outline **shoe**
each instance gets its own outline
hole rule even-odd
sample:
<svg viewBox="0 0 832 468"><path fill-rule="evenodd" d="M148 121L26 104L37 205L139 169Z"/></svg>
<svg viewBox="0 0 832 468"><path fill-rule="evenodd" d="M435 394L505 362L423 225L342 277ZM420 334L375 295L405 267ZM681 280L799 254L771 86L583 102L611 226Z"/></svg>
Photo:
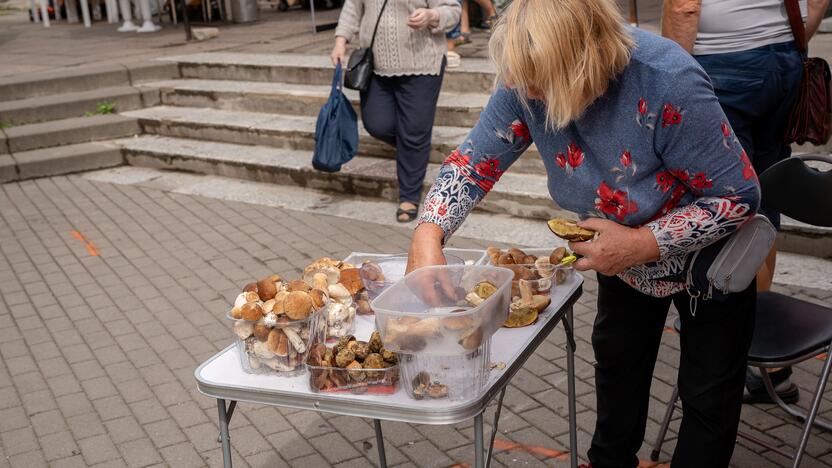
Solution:
<svg viewBox="0 0 832 468"><path fill-rule="evenodd" d="M454 45L457 46L465 45L466 44L471 43L470 34L471 33L460 33L460 36L454 40Z"/></svg>
<svg viewBox="0 0 832 468"><path fill-rule="evenodd" d="M400 223L408 223L416 219L418 215L418 208L408 209L404 209L399 207L396 212L396 220Z"/></svg>
<svg viewBox="0 0 832 468"><path fill-rule="evenodd" d="M446 55L447 55L447 59L446 68L457 68L461 66L461 56L457 53L452 51L448 51Z"/></svg>
<svg viewBox="0 0 832 468"><path fill-rule="evenodd" d="M762 379L757 368L748 367L746 377L746 381L743 399L743 404L757 404L759 403L770 404L776 403L771 399L766 390ZM776 393L781 400L788 404L796 403L799 399L799 389L790 379L792 372L791 367L786 367L777 371L768 374Z"/></svg>

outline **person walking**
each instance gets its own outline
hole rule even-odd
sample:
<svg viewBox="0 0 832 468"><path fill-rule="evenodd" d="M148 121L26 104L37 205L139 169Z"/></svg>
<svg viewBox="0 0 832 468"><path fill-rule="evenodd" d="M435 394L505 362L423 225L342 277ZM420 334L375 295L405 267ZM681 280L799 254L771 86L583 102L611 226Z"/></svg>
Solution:
<svg viewBox="0 0 832 468"><path fill-rule="evenodd" d="M446 46L445 33L453 29L460 19L460 7L457 0L346 0L341 12L335 34L335 44L331 53L332 64L345 63L346 45L357 40L359 47L369 47L377 21L378 31L373 45L374 73L367 90L360 93L360 106L363 124L369 134L395 147L400 201L395 218L400 222L409 222L416 219L430 153L432 130L438 98L444 74Z"/></svg>
<svg viewBox="0 0 832 468"><path fill-rule="evenodd" d="M674 42L626 24L613 0L514 0L498 19L490 40L490 52L499 83L475 127L444 163L428 195L410 246L408 270L445 263L442 246L509 168L534 142L548 177L548 193L559 206L586 219L579 224L598 233L592 242L570 243L570 248L582 257L573 264L577 270L596 270L598 279L598 304L592 333L597 419L588 457L593 468L636 467L645 432L653 372L670 303L678 309L683 323L678 387L685 408L672 461L673 468L727 468L733 453L741 409L747 356L753 330L756 297L753 285L718 300L693 300L680 279L691 256L733 232L755 213L761 193L757 177L736 138L702 68Z"/></svg>
<svg viewBox="0 0 832 468"><path fill-rule="evenodd" d="M756 172L761 173L775 163L791 155L791 147L783 141L787 123L802 77L802 58L795 45L785 7L786 0L664 0L662 33L691 53L708 74L719 102ZM816 33L830 0L798 0L805 23L807 39ZM791 367L769 372L777 393L787 404L799 400L799 388L790 381ZM748 368L744 401L748 403L773 403L766 391L757 369ZM769 291L772 283L776 262L776 245L757 274L757 291ZM763 198L760 210L779 230L780 214L769 208Z"/></svg>

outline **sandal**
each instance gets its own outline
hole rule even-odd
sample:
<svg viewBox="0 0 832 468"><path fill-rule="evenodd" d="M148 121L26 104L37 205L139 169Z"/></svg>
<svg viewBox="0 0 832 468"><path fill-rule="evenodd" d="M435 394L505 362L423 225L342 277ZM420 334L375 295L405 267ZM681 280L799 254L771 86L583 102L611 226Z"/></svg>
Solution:
<svg viewBox="0 0 832 468"><path fill-rule="evenodd" d="M454 44L455 46L459 46L471 43L470 34L471 33L460 33L460 36L454 40Z"/></svg>
<svg viewBox="0 0 832 468"><path fill-rule="evenodd" d="M404 209L400 207L396 211L396 220L401 223L408 223L416 219L418 215L418 208L408 209ZM406 220L402 218L403 215L406 216Z"/></svg>

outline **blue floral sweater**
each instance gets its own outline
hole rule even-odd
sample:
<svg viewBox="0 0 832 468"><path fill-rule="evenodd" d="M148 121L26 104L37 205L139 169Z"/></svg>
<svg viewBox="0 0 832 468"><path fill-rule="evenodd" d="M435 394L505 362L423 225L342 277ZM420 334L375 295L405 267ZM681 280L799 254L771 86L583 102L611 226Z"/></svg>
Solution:
<svg viewBox="0 0 832 468"><path fill-rule="evenodd" d="M608 91L588 108L583 116L560 131L546 129L543 102L532 99L527 110L513 90L498 87L467 139L447 159L426 198L420 223L435 223L444 230L446 241L516 159L534 142L546 167L550 195L560 207L577 213L582 217L603 217L628 226L648 226L656 237L661 256L659 261L632 267L618 275L630 285L647 294L663 297L685 289L681 282L668 280L682 272L687 256L734 231L755 212L759 203L759 184L751 163L733 132L713 92L707 76L694 59L673 42L635 28L631 32L636 42L629 65L609 86Z"/></svg>

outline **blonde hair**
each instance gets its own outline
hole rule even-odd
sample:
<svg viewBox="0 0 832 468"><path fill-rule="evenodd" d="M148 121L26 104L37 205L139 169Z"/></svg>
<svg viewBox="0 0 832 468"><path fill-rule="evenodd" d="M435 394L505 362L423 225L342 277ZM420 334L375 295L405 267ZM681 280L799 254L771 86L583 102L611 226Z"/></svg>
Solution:
<svg viewBox="0 0 832 468"><path fill-rule="evenodd" d="M634 42L626 28L618 8L612 0L514 0L496 23L489 45L490 55L497 72L497 81L513 88L527 107L529 93L541 93L547 109L546 126L553 130L562 128L580 117L587 108L608 89L609 82L622 72L629 62Z"/></svg>

